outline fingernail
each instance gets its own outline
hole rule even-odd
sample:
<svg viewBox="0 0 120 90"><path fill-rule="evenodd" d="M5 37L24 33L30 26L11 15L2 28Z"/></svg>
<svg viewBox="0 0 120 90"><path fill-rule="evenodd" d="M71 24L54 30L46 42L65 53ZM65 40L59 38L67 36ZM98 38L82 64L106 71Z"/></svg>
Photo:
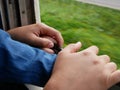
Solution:
<svg viewBox="0 0 120 90"><path fill-rule="evenodd" d="M80 45L81 43L82 42L77 42L76 45Z"/></svg>
<svg viewBox="0 0 120 90"><path fill-rule="evenodd" d="M80 47L81 46L81 42L77 42L75 45L76 47Z"/></svg>
<svg viewBox="0 0 120 90"><path fill-rule="evenodd" d="M49 43L48 46L50 48L51 48L55 45L53 43Z"/></svg>

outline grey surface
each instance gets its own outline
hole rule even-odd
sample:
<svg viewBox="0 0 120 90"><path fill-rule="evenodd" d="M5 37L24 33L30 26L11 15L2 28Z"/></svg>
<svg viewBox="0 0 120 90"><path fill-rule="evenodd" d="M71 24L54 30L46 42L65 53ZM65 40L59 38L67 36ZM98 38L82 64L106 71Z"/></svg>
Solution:
<svg viewBox="0 0 120 90"><path fill-rule="evenodd" d="M109 89L110 90L120 90L120 87L116 86L114 86Z"/></svg>
<svg viewBox="0 0 120 90"><path fill-rule="evenodd" d="M76 0L81 2L88 3L98 5L111 8L120 10L120 0Z"/></svg>

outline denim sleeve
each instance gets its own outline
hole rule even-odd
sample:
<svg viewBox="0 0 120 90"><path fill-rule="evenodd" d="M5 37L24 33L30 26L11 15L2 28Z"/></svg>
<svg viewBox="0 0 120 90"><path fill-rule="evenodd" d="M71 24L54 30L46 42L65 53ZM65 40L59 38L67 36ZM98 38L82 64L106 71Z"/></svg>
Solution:
<svg viewBox="0 0 120 90"><path fill-rule="evenodd" d="M51 74L52 69L56 58L56 55L54 54L50 54L42 50L32 47L28 45L11 39L10 35L7 32L0 30L0 82L9 82L22 83L26 83L35 85L44 86L48 80Z"/></svg>

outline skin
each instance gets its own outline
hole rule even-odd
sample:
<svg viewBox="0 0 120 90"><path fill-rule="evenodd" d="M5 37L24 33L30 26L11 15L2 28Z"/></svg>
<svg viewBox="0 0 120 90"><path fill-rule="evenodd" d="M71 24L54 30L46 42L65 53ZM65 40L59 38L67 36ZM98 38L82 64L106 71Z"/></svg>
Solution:
<svg viewBox="0 0 120 90"><path fill-rule="evenodd" d="M60 32L57 30L53 28L42 23L36 23L38 24L33 24L29 25L16 28L9 30L8 31L8 32L14 40L15 40L25 43L29 44L29 45L44 49L45 50L50 53L54 53L53 50L49 49L53 47L54 47L54 43L56 43L60 46L58 47L62 47L64 41Z"/></svg>
<svg viewBox="0 0 120 90"><path fill-rule="evenodd" d="M115 69L117 68L117 67L115 63L111 62L109 56L105 55L97 55L99 51L97 47L95 46L88 47L88 48L82 51L78 52L77 52L81 46L81 44L79 41L78 43L69 45L65 48L59 53L56 61L54 67L52 75L50 79L46 85L44 89L45 90L106 90L110 88L113 85L119 82L120 82L120 70Z"/></svg>
<svg viewBox="0 0 120 90"><path fill-rule="evenodd" d="M109 56L105 55L97 55L99 51L97 47L95 46L88 47L88 48L79 52L77 52L80 48L81 47L81 43L79 41L78 43L69 45L60 52L57 57L53 70L52 74L48 82L45 86L44 90L106 90L116 83L120 82L120 72L117 68L116 64L112 62L110 62L110 60ZM53 50L49 49L51 48L55 45L53 44L56 43L61 47L63 43L63 39L60 33L56 30L42 23L38 24L34 24L17 28L8 31L8 32L11 36L13 39L26 43L30 45L44 49L46 49L51 52Z"/></svg>

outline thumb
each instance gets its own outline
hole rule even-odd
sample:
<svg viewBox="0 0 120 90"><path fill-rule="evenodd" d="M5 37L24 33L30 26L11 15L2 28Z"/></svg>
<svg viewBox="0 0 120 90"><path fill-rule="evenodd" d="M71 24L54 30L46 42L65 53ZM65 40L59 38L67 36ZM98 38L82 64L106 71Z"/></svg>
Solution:
<svg viewBox="0 0 120 90"><path fill-rule="evenodd" d="M82 45L81 42L77 42L76 44L70 44L66 47L63 49L63 51L73 53L78 51Z"/></svg>
<svg viewBox="0 0 120 90"><path fill-rule="evenodd" d="M120 70L116 70L118 71L113 72L111 76L111 78L110 81L111 79L110 83L110 87L120 82Z"/></svg>

